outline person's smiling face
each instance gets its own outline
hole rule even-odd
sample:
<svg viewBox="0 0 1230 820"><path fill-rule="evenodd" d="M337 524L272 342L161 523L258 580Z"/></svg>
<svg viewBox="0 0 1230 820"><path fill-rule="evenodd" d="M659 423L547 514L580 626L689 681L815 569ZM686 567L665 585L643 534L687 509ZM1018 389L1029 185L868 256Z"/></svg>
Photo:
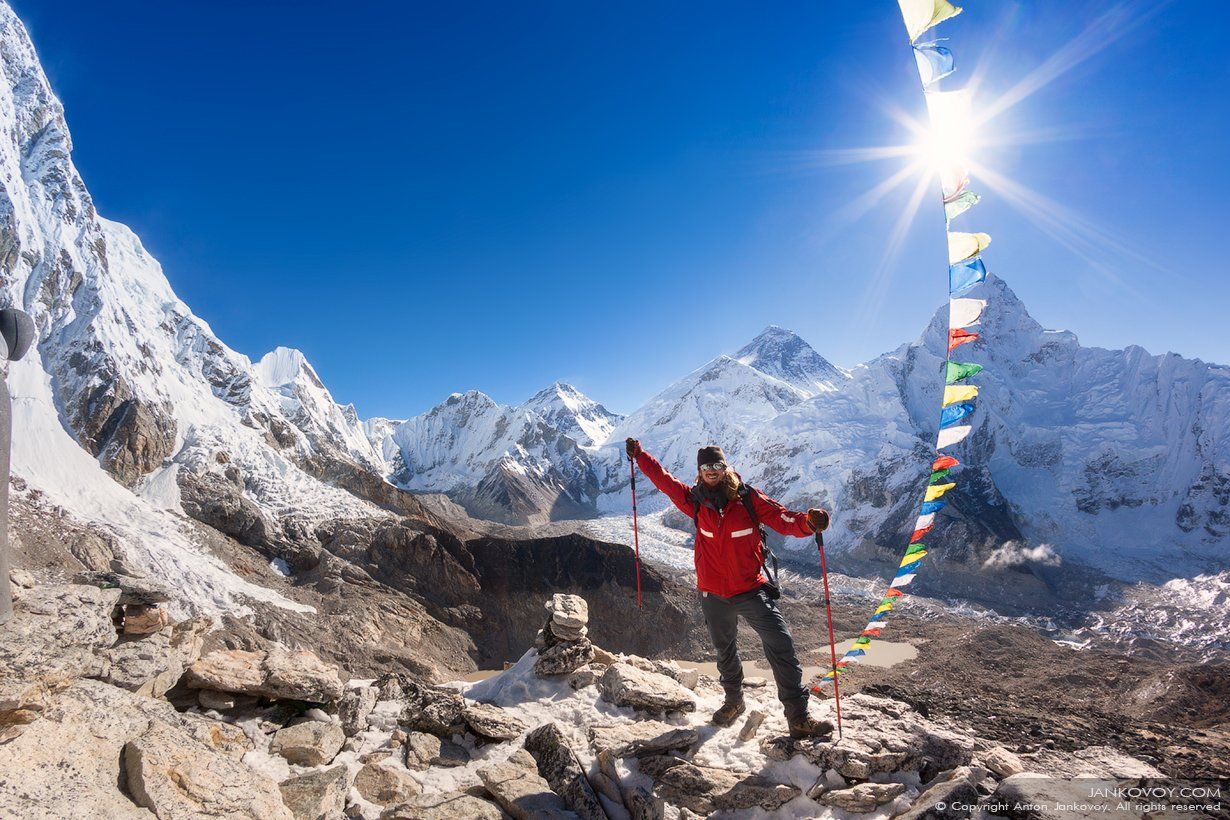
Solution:
<svg viewBox="0 0 1230 820"><path fill-rule="evenodd" d="M717 486L723 479L727 471L726 464L716 464L714 465L703 465L700 469L700 476L705 485L712 488Z"/></svg>

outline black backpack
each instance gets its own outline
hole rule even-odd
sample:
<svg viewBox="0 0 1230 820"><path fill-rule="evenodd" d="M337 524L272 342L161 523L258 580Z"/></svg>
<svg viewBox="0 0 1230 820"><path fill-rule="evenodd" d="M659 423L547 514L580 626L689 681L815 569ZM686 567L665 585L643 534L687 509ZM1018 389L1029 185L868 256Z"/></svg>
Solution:
<svg viewBox="0 0 1230 820"><path fill-rule="evenodd" d="M766 584L762 587L769 598L773 600L779 599L781 595L778 560L768 545L766 532L757 515L751 495L753 488L741 483L738 490L738 496L758 533L762 555L761 567L767 580ZM699 530L699 517L700 503L694 486L689 492L689 499L693 504L693 525ZM772 571L769 570L768 562L772 562Z"/></svg>

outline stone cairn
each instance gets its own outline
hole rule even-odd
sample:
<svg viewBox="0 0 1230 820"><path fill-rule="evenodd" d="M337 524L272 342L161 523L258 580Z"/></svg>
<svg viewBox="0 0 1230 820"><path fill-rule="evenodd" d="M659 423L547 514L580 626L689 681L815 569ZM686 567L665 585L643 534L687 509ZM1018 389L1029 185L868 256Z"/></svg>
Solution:
<svg viewBox="0 0 1230 820"><path fill-rule="evenodd" d="M581 596L566 594L555 594L545 605L548 615L544 625L538 634L535 643L539 655L534 666L535 675L547 677L570 674L594 660L595 650L588 637L588 604Z"/></svg>

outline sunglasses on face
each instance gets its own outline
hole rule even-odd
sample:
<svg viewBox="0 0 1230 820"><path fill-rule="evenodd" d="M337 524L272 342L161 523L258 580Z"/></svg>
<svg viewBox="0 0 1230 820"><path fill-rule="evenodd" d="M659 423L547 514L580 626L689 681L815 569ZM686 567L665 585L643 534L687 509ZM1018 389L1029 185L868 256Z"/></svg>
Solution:
<svg viewBox="0 0 1230 820"><path fill-rule="evenodd" d="M727 464L723 462L717 462L712 464L700 465L699 469L700 471L715 472L725 472L727 469Z"/></svg>

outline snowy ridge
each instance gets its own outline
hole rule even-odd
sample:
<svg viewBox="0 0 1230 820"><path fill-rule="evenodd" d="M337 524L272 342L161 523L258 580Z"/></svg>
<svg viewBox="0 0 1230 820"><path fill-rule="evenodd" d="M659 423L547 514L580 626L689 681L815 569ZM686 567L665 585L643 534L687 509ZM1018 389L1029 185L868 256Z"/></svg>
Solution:
<svg viewBox="0 0 1230 820"><path fill-rule="evenodd" d="M538 393L522 405L521 409L535 413L551 425L584 447L595 447L605 443L622 417L613 413L569 384L557 382Z"/></svg>
<svg viewBox="0 0 1230 820"><path fill-rule="evenodd" d="M312 521L336 516L384 514L378 508L305 473L299 465L343 440L357 461L372 451L352 411L337 407L304 361L293 374L291 356L260 369L279 383L271 389L246 357L226 347L174 293L160 267L128 228L100 217L71 159L71 142L61 105L51 90L24 27L6 3L0 2L0 57L6 82L0 83L0 167L7 182L0 192L0 248L4 269L3 303L19 305L35 319L38 341L26 360L14 366L11 381L15 410L13 471L76 519L114 531L131 564L183 587L202 611L243 611L245 597L297 607L293 602L241 580L192 542L176 486L187 475L220 472L224 463L241 479L246 497L274 519L293 511Z"/></svg>

